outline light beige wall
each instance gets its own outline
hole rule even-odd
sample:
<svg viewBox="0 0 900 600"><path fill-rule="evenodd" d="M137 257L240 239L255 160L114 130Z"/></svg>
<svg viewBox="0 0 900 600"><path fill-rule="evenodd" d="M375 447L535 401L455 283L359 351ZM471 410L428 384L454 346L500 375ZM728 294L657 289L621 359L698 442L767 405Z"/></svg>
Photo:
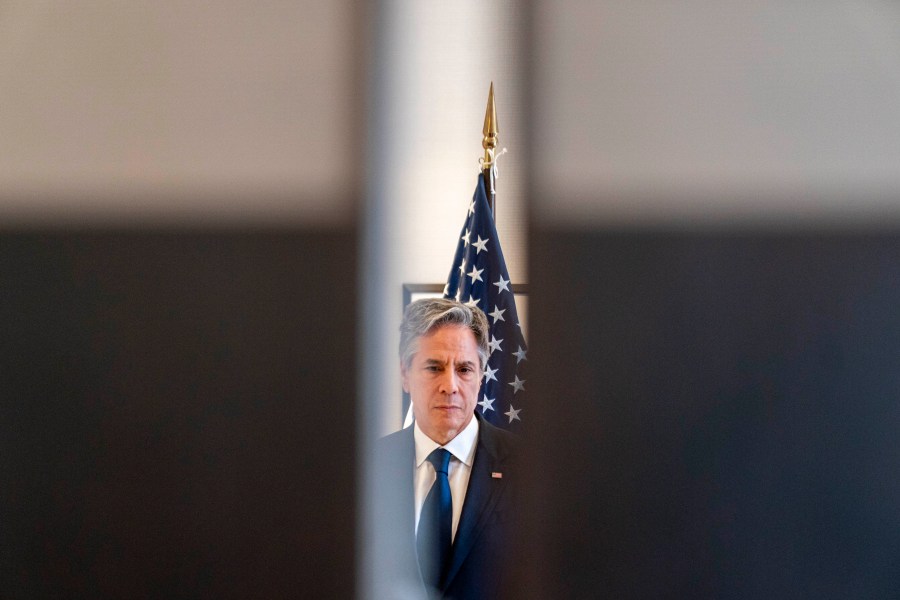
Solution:
<svg viewBox="0 0 900 600"><path fill-rule="evenodd" d="M690 226L722 221L738 223L877 222L900 219L900 10L895 3L876 1L783 2L779 0L728 3L697 0L676 3L650 0L638 2L536 2L534 46L541 52L535 68L535 176L536 215L539 222L564 222L569 225L675 223Z"/></svg>
<svg viewBox="0 0 900 600"><path fill-rule="evenodd" d="M352 219L351 195L358 184L359 165L357 59L357 17L349 1L255 2L227 1L208 3L139 0L71 2L15 0L0 8L0 220L4 223L239 223L329 222Z"/></svg>

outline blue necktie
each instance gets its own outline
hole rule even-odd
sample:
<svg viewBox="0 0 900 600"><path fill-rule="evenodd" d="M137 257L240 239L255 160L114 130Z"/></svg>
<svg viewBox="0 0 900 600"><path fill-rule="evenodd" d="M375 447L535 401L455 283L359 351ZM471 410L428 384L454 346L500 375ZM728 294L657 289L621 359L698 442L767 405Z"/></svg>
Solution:
<svg viewBox="0 0 900 600"><path fill-rule="evenodd" d="M447 564L452 542L452 501L448 477L448 470L451 453L443 448L437 448L426 459L435 467L436 479L425 500L420 515L417 538L417 547L420 569L425 583L436 589L442 588L444 572Z"/></svg>

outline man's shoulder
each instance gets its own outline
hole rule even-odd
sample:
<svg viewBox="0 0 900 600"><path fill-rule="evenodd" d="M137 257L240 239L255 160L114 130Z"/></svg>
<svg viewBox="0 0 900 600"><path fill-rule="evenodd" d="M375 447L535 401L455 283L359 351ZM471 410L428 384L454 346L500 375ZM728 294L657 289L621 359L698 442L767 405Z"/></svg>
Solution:
<svg viewBox="0 0 900 600"><path fill-rule="evenodd" d="M483 444L491 446L497 454L502 456L519 454L522 442L521 437L509 431L496 426L481 417L479 420L480 436Z"/></svg>
<svg viewBox="0 0 900 600"><path fill-rule="evenodd" d="M516 445L522 442L520 436L507 430L492 424L482 417L479 421L479 427L487 436L493 436L498 440L505 444Z"/></svg>

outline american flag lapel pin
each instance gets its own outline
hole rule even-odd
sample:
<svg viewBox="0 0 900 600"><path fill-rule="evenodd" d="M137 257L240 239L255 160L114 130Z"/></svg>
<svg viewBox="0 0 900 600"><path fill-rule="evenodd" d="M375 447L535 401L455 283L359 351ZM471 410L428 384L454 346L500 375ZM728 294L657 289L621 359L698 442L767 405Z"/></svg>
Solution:
<svg viewBox="0 0 900 600"><path fill-rule="evenodd" d="M492 478L497 479L501 479L502 477L502 473L500 472L492 472L491 474Z"/></svg>

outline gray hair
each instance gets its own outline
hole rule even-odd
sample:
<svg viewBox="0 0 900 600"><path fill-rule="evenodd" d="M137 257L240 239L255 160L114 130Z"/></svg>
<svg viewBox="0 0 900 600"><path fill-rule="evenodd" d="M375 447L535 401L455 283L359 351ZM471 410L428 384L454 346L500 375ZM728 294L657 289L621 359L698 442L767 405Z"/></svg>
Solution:
<svg viewBox="0 0 900 600"><path fill-rule="evenodd" d="M463 326L471 330L475 339L482 370L485 368L489 355L488 331L489 327L486 315L479 308L471 307L456 301L442 298L429 298L414 301L406 307L400 327L401 336L399 349L401 364L405 369L411 365L413 357L418 350L418 339L443 326Z"/></svg>

